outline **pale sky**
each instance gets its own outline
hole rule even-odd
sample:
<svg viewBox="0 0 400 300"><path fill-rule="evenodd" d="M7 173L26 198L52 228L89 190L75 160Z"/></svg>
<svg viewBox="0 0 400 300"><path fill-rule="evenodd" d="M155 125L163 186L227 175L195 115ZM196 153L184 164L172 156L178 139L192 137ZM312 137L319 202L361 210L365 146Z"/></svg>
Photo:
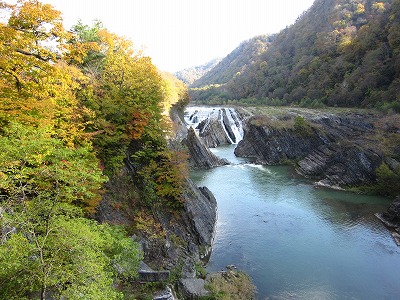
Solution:
<svg viewBox="0 0 400 300"><path fill-rule="evenodd" d="M218 57L224 57L237 47L241 42L260 34L276 33L295 22L298 16L312 5L313 0L42 0L42 2L50 3L63 13L64 25L68 29L80 19L86 24L92 24L93 20L97 19L101 20L107 29L121 36L125 36L134 42L137 48L143 48L146 55L150 56L157 67L164 71L174 72L189 67L200 65Z"/></svg>

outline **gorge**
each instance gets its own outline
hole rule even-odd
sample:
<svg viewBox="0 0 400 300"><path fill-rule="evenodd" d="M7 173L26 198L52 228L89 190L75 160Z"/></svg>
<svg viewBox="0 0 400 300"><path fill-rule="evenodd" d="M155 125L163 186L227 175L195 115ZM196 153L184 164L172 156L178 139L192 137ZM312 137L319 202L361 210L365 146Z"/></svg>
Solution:
<svg viewBox="0 0 400 300"><path fill-rule="evenodd" d="M206 170L196 169L191 172L191 178L198 186L207 186L216 197L218 205L218 215L216 235L208 267L208 271L216 271L233 264L249 273L257 286L259 299L346 299L394 299L400 292L395 279L399 276L400 251L385 226L373 215L377 212L385 211L392 199L373 196L369 196L324 188L329 186L341 189L347 187L341 182L332 180L336 178L356 178L359 182L372 182L374 174L366 166L380 163L389 158L380 152L376 156L370 146L366 154L352 154L356 151L363 153L360 141L372 139L372 131L377 130L375 115L368 119L356 114L329 114L317 111L292 109L288 111L256 117L251 109L239 108L238 112L244 124L244 139L235 150L236 145L223 145L212 149L213 153L222 158L228 160L230 164ZM311 156L314 151L320 151L318 147L337 149L334 156L326 158L328 172L311 176L317 184L297 174L307 175L301 169L302 161L319 162ZM293 123L291 128L285 121L292 122L300 115L309 126L324 123L320 127L302 128L301 135L297 133ZM268 166L253 163L283 164L296 157L298 174L289 166ZM214 108L190 108L187 114L187 121L203 112ZM248 158L237 158L234 153L247 154ZM223 118L217 119L224 133ZM334 170L353 175L333 174ZM222 110L214 109L214 115L222 114ZM312 135L323 127L323 134ZM209 122L197 119L197 124ZM351 132L346 137L343 132ZM280 148L275 154L272 150ZM308 134L303 130L312 130ZM254 147L263 143L263 147ZM275 161L270 160L269 154Z"/></svg>

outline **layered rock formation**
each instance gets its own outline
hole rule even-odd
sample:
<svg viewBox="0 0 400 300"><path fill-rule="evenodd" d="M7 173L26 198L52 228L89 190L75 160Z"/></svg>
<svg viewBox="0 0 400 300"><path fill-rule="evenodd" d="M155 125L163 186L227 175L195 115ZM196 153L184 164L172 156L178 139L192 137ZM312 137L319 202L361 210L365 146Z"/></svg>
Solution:
<svg viewBox="0 0 400 300"><path fill-rule="evenodd" d="M194 108L192 111L188 111L188 115L186 119L187 124L193 126L197 131L198 129L199 136L208 148L214 148L221 145L234 144L238 143L242 139L243 133L241 120L235 109L231 108Z"/></svg>
<svg viewBox="0 0 400 300"><path fill-rule="evenodd" d="M216 167L229 164L229 162L223 159L221 159L211 152L207 146L200 140L195 131L191 126L188 131L187 136L183 141L186 145L189 151L190 156L189 161L190 165L195 168L208 169Z"/></svg>
<svg viewBox="0 0 400 300"><path fill-rule="evenodd" d="M397 165L398 161L391 157L390 149L384 149L378 140L383 138L384 133L374 125L380 122L379 116L370 114L348 113L338 115L318 112L309 110L291 109L278 116L273 115L253 116L246 121L244 138L235 150L236 155L242 157L254 157L258 163L271 165L289 162L295 162L297 172L306 177L316 179L318 185L336 188L345 188L349 186L366 185L374 183L376 179L375 171L382 162L394 162L393 166Z"/></svg>

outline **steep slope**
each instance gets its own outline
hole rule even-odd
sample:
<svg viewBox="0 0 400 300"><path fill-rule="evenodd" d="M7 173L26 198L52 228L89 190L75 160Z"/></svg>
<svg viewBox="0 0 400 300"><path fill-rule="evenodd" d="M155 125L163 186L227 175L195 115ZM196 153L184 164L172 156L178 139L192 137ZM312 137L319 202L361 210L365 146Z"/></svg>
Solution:
<svg viewBox="0 0 400 300"><path fill-rule="evenodd" d="M220 58L216 58L202 65L184 69L173 74L180 80L189 85L204 75L217 65L221 60Z"/></svg>
<svg viewBox="0 0 400 300"><path fill-rule="evenodd" d="M295 24L281 31L267 50L256 57L248 67L222 87L213 91L215 95L225 95L231 99L257 98L279 99L281 104L299 103L310 106L318 106L322 105L339 106L381 107L400 111L398 95L400 91L400 0L377 1L369 0L316 0L312 7L300 17Z"/></svg>
<svg viewBox="0 0 400 300"><path fill-rule="evenodd" d="M243 42L226 57L207 73L191 85L192 88L202 88L211 85L215 85L224 84L231 80L241 72L248 68L251 64L255 62L256 58L267 50L274 38L274 36L260 35L262 36L257 36L249 40ZM196 93L196 96L201 93L201 89L196 91L192 90L192 92Z"/></svg>

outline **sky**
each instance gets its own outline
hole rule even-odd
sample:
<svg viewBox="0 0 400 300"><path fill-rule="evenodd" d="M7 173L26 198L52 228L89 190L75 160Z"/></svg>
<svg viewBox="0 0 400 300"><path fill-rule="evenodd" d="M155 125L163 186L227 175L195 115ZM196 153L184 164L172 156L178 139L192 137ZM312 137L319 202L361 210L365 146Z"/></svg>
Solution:
<svg viewBox="0 0 400 300"><path fill-rule="evenodd" d="M160 70L173 72L203 64L215 58L223 58L237 47L242 41L247 40L257 35L276 33L295 22L298 16L312 5L313 0L42 0L41 2L49 3L62 12L65 26L68 30L80 19L86 24L92 24L94 19L99 19L108 30L131 40L138 49L143 49L145 54L151 57L154 63Z"/></svg>

